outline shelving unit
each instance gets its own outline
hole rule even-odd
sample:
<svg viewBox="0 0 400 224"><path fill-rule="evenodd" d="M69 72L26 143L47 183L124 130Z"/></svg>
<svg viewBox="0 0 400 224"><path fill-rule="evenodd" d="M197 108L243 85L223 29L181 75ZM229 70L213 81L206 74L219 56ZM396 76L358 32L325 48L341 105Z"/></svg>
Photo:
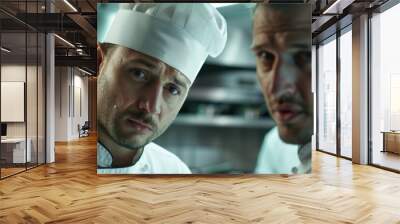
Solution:
<svg viewBox="0 0 400 224"><path fill-rule="evenodd" d="M221 116L223 115L213 117L209 116L193 115L179 115L174 122L175 125L191 125L200 126L223 127L231 127L250 128L267 129L271 128L276 125L273 120L269 118L259 119L247 119L242 117L226 116Z"/></svg>

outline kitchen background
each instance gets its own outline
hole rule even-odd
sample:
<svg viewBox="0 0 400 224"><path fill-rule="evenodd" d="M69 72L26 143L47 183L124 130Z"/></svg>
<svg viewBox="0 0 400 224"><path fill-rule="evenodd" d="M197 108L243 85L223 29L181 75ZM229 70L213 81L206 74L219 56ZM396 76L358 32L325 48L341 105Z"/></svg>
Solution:
<svg viewBox="0 0 400 224"><path fill-rule="evenodd" d="M175 121L164 134L154 141L175 154L189 166L193 173L251 173L255 168L259 151L265 134L274 124L269 115L256 79L255 58L250 48L252 40L251 27L251 4L238 4L217 8L227 20L228 36L227 44L222 54L216 58L208 58L192 87L185 103Z"/></svg>

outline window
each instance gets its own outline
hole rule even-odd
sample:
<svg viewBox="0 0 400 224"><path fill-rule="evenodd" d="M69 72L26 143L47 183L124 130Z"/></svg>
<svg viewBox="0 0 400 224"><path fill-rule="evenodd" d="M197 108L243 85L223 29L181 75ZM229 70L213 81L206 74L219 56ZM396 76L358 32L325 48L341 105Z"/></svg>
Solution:
<svg viewBox="0 0 400 224"><path fill-rule="evenodd" d="M352 158L352 37L351 26L349 26L343 30L339 40L340 42L340 107L340 152L341 156Z"/></svg>
<svg viewBox="0 0 400 224"><path fill-rule="evenodd" d="M0 56L0 82L1 98L9 100L3 100L0 106L0 110L2 115L1 121L2 125L7 127L7 132L3 134L0 146L0 178L4 178L11 175L18 173L45 163L45 60L46 56L45 47L45 34L35 29L28 26L3 12L0 12L2 23L0 31L1 58ZM44 5L45 1L23 2L1 1L0 6L4 6L12 8L12 6L18 6L22 15L25 13L38 13L42 10L40 6Z"/></svg>
<svg viewBox="0 0 400 224"><path fill-rule="evenodd" d="M318 149L324 151L332 153L336 153L336 75L337 77L336 68L336 37L335 35L319 45L318 52L318 121Z"/></svg>
<svg viewBox="0 0 400 224"><path fill-rule="evenodd" d="M373 164L386 167L393 169L400 170L400 150L396 153L400 146L400 133L392 132L400 130L400 105L399 101L400 91L400 65L398 57L398 52L400 52L400 46L399 41L400 37L400 33L397 28L400 20L400 4L399 4L379 14L374 14L371 20L371 70L371 86L370 113L371 119L372 161ZM385 134L388 138L384 139Z"/></svg>

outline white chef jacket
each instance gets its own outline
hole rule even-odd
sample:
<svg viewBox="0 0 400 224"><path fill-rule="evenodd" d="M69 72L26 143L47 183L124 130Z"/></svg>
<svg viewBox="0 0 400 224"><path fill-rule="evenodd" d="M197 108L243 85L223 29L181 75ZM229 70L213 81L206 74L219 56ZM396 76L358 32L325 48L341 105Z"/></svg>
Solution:
<svg viewBox="0 0 400 224"><path fill-rule="evenodd" d="M172 153L166 150L160 146L156 144L151 142L145 146L142 154L138 161L132 166L119 168L109 168L112 163L112 156L104 146L99 143L97 145L97 174L190 174L191 172L187 166L176 156Z"/></svg>
<svg viewBox="0 0 400 224"><path fill-rule="evenodd" d="M279 136L278 129L276 126L267 133L265 137L260 151L258 156L256 168L254 173L263 174L298 174L305 173L311 169L311 161L306 164L301 164L298 155L299 145L284 143ZM310 145L306 145L311 149Z"/></svg>

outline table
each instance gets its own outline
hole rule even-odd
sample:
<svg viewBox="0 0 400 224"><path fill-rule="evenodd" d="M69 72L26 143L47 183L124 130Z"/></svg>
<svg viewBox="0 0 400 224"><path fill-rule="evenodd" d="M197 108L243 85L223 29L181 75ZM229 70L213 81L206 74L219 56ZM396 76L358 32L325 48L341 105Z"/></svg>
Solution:
<svg viewBox="0 0 400 224"><path fill-rule="evenodd" d="M6 160L6 163L22 163L31 162L31 145L32 143L30 138L27 138L27 140L25 143L25 138L8 138L4 139L1 139L1 157ZM26 142L28 143L25 152L25 148Z"/></svg>
<svg viewBox="0 0 400 224"><path fill-rule="evenodd" d="M400 132L398 131L383 131L380 133L383 133L383 151L381 152L390 152L398 154L400 154Z"/></svg>

